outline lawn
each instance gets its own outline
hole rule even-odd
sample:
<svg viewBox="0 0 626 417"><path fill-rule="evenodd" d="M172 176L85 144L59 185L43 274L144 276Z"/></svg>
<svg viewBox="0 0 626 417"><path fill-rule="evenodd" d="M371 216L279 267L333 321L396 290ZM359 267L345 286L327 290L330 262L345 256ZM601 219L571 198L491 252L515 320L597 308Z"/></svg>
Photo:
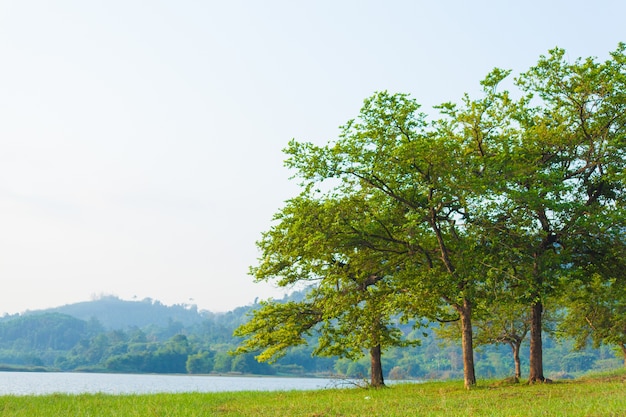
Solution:
<svg viewBox="0 0 626 417"><path fill-rule="evenodd" d="M559 416L581 416L590 417L626 415L626 372L620 372L571 381L529 385L524 383L511 385L494 382L483 382L470 391L465 390L461 381L394 385L389 388L375 390L359 388L309 391L252 392L202 393L136 395L108 395L102 394L26 396L0 396L0 415L32 417L37 416L270 416L305 416L309 417L336 416L498 416L506 417Z"/></svg>

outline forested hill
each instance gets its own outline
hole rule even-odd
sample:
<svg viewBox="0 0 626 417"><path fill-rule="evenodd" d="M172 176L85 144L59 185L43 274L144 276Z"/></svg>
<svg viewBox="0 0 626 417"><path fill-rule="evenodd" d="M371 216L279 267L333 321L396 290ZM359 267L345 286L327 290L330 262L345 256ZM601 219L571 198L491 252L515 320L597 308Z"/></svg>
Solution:
<svg viewBox="0 0 626 417"><path fill-rule="evenodd" d="M105 296L95 300L65 305L60 307L37 311L31 313L62 313L86 321L96 318L106 329L123 329L131 327L143 328L149 326L166 327L173 322L181 323L184 327L199 323L212 313L198 311L196 305L176 305L168 306L149 298L139 301L127 301L114 296Z"/></svg>

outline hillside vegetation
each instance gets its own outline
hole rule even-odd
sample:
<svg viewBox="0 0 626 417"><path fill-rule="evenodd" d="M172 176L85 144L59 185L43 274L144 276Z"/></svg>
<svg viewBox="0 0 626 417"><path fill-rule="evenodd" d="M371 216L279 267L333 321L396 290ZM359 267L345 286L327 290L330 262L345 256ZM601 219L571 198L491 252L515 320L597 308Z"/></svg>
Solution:
<svg viewBox="0 0 626 417"><path fill-rule="evenodd" d="M199 310L194 306L166 306L154 300L127 301L114 297L105 297L100 299L41 311L33 311L0 319L0 365L3 369L119 372L182 373L238 373L304 375L342 375L354 377L367 377L369 367L367 361L312 356L312 347L307 345L291 348L285 356L273 364L258 363L251 354L233 356L229 354L241 341L233 336L233 330L248 320L248 315L257 305L242 307L226 313L211 313ZM461 351L457 343L444 341L430 329L415 331L410 323L402 326L404 332L420 339L421 346L391 349L383 358L386 377L402 379L406 378L427 379L458 378L462 375ZM548 339L545 357L546 367L553 378L571 377L592 370L619 368L621 363L612 350L606 347L576 351L572 349L573 341ZM478 375L483 378L505 377L513 374L513 364L508 346L485 346L476 353ZM302 298L302 293L296 293L282 301ZM527 359L523 355L522 362L527 365Z"/></svg>

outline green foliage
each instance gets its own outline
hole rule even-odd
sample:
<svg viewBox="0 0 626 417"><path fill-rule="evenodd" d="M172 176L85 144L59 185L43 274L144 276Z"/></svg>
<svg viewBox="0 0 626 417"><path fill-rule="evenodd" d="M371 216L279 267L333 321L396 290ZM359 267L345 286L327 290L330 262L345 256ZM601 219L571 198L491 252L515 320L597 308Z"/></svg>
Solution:
<svg viewBox="0 0 626 417"><path fill-rule="evenodd" d="M0 364L16 365L31 366L37 366L41 367L44 366L44 363L40 356L35 353L36 352L28 351L0 350Z"/></svg>
<svg viewBox="0 0 626 417"><path fill-rule="evenodd" d="M210 373L213 369L214 365L214 352L201 351L194 354L189 355L186 362L186 369L188 373L193 374L206 374Z"/></svg>
<svg viewBox="0 0 626 417"><path fill-rule="evenodd" d="M214 366L213 371L220 373L227 373L231 371L232 367L233 357L227 352L219 352L215 355Z"/></svg>
<svg viewBox="0 0 626 417"><path fill-rule="evenodd" d="M561 357L563 371L570 373L577 372L582 372L587 371L592 368L593 364L595 360L595 356L592 354L584 352L573 352Z"/></svg>
<svg viewBox="0 0 626 417"><path fill-rule="evenodd" d="M234 336L243 336L251 333L253 336L237 349L235 353L243 353L253 351L261 347L266 349L257 356L260 361L269 361L285 354L287 348L300 345L306 343L305 336L309 334L311 329L321 320L319 311L313 306L307 303L290 301L285 303L261 302L260 308L254 311L250 320L235 330Z"/></svg>
<svg viewBox="0 0 626 417"><path fill-rule="evenodd" d="M0 322L0 347L18 350L67 350L76 344L81 338L89 336L89 330L86 322L67 315L56 313L46 313L21 316L9 321Z"/></svg>
<svg viewBox="0 0 626 417"><path fill-rule="evenodd" d="M312 335L316 335L317 345L312 353L316 355L345 357L357 359L367 351L378 357L382 349L410 343L398 329L391 317L395 311L390 304L395 292L391 278L397 267L372 249L370 235L386 233L378 219L386 214L382 206L374 210L357 198L342 198L326 197L318 200L304 194L297 198L290 200L282 211L276 215L277 224L264 235L259 245L263 252L260 264L251 270L258 280L276 279L279 285L305 284L309 286L304 299L285 303L270 301L261 303L261 307L252 312L250 320L236 330L235 335L245 338L235 353L258 352L258 360L273 361L284 355L289 348L306 343ZM382 375L380 360L371 362L379 369L371 375Z"/></svg>
<svg viewBox="0 0 626 417"><path fill-rule="evenodd" d="M622 277L624 273L622 269L614 271L620 278L603 279L599 274L592 274L582 282L580 280L574 281L574 289L568 293L568 298L566 302L568 307L566 316L559 328L562 335L573 337L576 342L576 348L581 349L591 340L597 348L603 343L618 346L624 351L622 356L626 357L626 300L626 288Z"/></svg>
<svg viewBox="0 0 626 417"><path fill-rule="evenodd" d="M135 345L134 351L130 353L127 341L118 342L115 346L114 353L104 361L104 365L109 371L124 372L174 373L187 373L187 364L189 355L193 352L185 335L180 334L175 336L152 350L148 346L142 351Z"/></svg>
<svg viewBox="0 0 626 417"><path fill-rule="evenodd" d="M238 355L233 358L231 366L231 371L238 373L251 374L272 375L276 373L274 369L266 363L261 362L257 361L254 354L241 354L243 355Z"/></svg>

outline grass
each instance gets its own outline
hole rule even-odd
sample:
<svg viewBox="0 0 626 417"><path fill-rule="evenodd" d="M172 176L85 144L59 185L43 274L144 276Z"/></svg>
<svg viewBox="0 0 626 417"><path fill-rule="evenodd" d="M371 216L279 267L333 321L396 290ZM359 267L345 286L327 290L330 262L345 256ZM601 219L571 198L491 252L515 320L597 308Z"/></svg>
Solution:
<svg viewBox="0 0 626 417"><path fill-rule="evenodd" d="M341 416L491 416L513 417L554 416L614 417L626 415L626 372L620 371L572 381L533 385L521 384L509 385L492 382L483 382L469 392L464 389L461 382L433 382L421 384L403 384L380 390L352 389L332 389L311 391L199 393L136 395L108 395L102 394L26 396L0 396L0 416L99 416L304 416L308 417Z"/></svg>

